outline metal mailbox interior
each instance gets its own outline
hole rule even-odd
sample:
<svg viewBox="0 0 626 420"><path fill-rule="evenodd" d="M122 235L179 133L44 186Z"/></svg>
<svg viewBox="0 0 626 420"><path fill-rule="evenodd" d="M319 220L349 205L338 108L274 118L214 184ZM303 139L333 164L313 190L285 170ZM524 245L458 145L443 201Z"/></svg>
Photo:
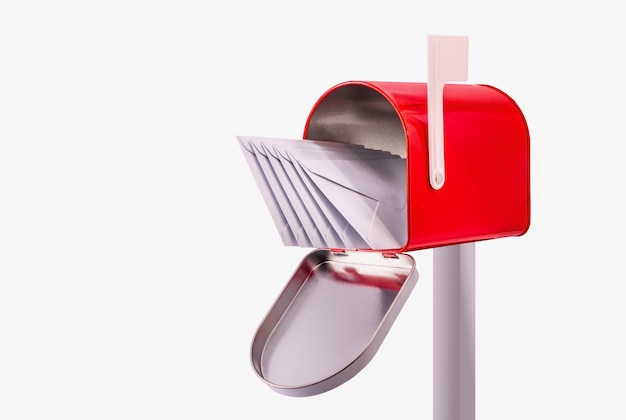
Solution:
<svg viewBox="0 0 626 420"><path fill-rule="evenodd" d="M340 250L316 249L305 257L258 328L252 343L251 355L253 368L259 377L276 392L292 396L309 396L333 389L356 375L373 357L417 282L418 276L413 257L402 252L524 234L530 223L529 135L525 119L516 103L502 91L487 85L447 85L443 95L446 168L446 185L440 190L431 189L428 179L427 104L425 83L377 82L344 82L328 90L315 104L307 120L303 138L359 144L368 147L382 149L406 158L406 185L397 186L406 190L406 231L404 245L370 249Z"/></svg>

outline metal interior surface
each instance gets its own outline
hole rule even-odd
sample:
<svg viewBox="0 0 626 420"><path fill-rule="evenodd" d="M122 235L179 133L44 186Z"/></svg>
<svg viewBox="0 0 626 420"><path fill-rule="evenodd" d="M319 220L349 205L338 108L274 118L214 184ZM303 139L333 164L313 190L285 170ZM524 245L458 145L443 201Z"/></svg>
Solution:
<svg viewBox="0 0 626 420"><path fill-rule="evenodd" d="M406 158L406 138L403 125L393 105L380 93L369 86L357 84L339 87L328 94L317 106L310 118L307 135L309 139L327 140L355 144L359 144L372 148L385 150Z"/></svg>
<svg viewBox="0 0 626 420"><path fill-rule="evenodd" d="M260 325L253 340L251 352L252 364L258 376L272 389L282 394L300 397L323 393L340 385L353 377L372 359L388 332L417 281L418 277L413 258L405 254L384 255L370 252L336 253L326 250L315 250L306 256Z"/></svg>

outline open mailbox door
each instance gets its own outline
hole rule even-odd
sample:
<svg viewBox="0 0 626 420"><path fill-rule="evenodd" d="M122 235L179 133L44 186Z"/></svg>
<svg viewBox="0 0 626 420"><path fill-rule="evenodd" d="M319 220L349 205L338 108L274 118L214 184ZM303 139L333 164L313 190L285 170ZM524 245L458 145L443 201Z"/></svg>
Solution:
<svg viewBox="0 0 626 420"><path fill-rule="evenodd" d="M253 340L251 357L254 370L263 381L274 390L282 394L292 396L309 396L328 391L351 379L370 361L377 351L418 280L418 275L413 258L406 254L385 255L381 253L361 252L337 252L319 249L310 253L305 257L261 324Z"/></svg>

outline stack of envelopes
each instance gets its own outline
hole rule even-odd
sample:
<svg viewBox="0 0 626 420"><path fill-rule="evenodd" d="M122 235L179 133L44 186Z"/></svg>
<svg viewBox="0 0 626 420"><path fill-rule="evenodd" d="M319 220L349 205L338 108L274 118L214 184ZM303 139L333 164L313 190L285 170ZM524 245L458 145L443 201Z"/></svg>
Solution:
<svg viewBox="0 0 626 420"><path fill-rule="evenodd" d="M392 249L402 247L406 242L407 229L406 202L406 159L386 151L371 149L364 146L330 141L282 139L238 136L239 143L284 244L290 246L350 249Z"/></svg>

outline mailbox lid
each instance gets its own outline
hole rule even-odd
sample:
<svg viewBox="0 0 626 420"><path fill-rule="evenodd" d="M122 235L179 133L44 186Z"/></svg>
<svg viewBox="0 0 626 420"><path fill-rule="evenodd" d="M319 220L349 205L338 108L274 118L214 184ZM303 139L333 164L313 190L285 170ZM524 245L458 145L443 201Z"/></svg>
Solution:
<svg viewBox="0 0 626 420"><path fill-rule="evenodd" d="M372 252L337 252L319 249L307 254L276 300L257 330L251 347L251 361L256 374L272 389L281 394L300 397L318 394L331 390L350 379L366 366L377 351L418 280L414 259L410 255Z"/></svg>

